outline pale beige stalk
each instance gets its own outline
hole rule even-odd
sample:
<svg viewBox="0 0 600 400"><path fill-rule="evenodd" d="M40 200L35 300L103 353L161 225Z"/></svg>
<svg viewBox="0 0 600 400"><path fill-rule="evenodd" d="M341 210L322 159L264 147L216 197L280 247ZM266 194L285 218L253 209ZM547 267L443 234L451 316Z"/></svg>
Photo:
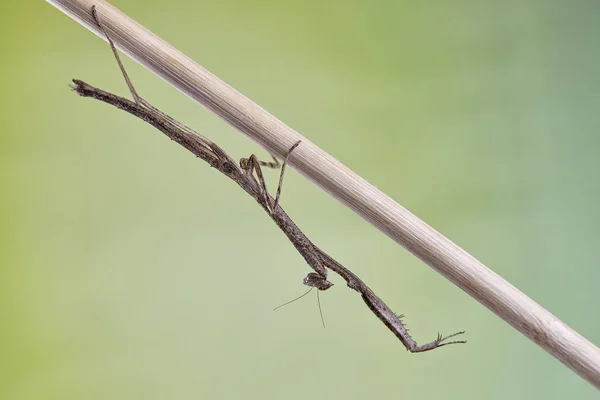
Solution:
<svg viewBox="0 0 600 400"><path fill-rule="evenodd" d="M47 0L52 4L96 34L103 37L91 16L92 5L96 5L101 20L119 49L244 133L272 154L282 157L299 139L303 144L293 154L288 164L318 185L454 283L600 390L600 350L583 337L473 257L318 147L199 65L103 0Z"/></svg>

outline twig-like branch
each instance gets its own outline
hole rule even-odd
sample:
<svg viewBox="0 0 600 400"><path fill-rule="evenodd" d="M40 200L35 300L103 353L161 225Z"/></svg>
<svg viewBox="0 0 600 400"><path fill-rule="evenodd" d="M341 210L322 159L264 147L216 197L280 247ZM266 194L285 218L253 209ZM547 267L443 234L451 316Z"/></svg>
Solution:
<svg viewBox="0 0 600 400"><path fill-rule="evenodd" d="M102 34L93 20L90 12L92 5L97 5L100 16L117 47L177 88L200 103L248 136L272 154L281 158L293 144L302 139L302 146L295 152L290 165L342 202L454 283L581 376L600 389L600 350L579 334L477 260L332 157L209 72L103 0L46 0L51 3L98 35Z"/></svg>

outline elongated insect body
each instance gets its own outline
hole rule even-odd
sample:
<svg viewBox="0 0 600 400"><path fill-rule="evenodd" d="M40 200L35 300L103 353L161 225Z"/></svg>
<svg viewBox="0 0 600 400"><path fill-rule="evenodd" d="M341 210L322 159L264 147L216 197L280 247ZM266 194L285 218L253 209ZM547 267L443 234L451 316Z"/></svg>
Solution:
<svg viewBox="0 0 600 400"><path fill-rule="evenodd" d="M119 108L149 123L185 148L234 181L246 192L256 200L284 233L314 271L310 273L304 278L303 283L312 288L317 288L317 300L319 291L327 290L334 284L327 280L328 268L342 277L350 288L359 292L368 307L398 338L410 352L423 352L450 344L465 343L465 341L447 341L447 339L465 333L460 332L444 337L439 334L435 340L427 344L419 346L411 337L402 321L359 277L343 266L311 242L279 205L284 173L288 159L294 149L300 145L299 141L291 145L282 165L277 192L275 198L268 193L260 166L273 167L280 166L275 157L273 163L260 161L255 155L242 159L238 164L216 144L159 110L143 99L138 95L122 64L115 46L101 23L93 5L92 16L107 39L135 102L94 87L80 80L73 80L72 89L81 96L94 98Z"/></svg>

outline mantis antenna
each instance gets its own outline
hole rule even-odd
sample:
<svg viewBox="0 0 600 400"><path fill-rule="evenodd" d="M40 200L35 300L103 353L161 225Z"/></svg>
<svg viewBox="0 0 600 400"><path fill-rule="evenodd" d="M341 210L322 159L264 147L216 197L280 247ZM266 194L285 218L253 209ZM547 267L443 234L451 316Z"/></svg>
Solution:
<svg viewBox="0 0 600 400"><path fill-rule="evenodd" d="M310 293L314 288L315 287L311 287L309 290L300 296L296 298L278 306L273 309L273 311L275 311L280 308L287 305L292 303L302 298ZM325 328L325 324L321 306L319 294L319 290L317 290L317 298L320 315L323 327L324 328Z"/></svg>

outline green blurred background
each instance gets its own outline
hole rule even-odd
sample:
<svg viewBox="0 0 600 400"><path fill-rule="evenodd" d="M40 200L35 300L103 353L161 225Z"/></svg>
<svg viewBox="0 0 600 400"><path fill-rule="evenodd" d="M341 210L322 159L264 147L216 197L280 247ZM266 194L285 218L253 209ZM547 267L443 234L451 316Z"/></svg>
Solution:
<svg viewBox="0 0 600 400"><path fill-rule="evenodd" d="M423 343L442 333L466 329L468 344L417 355L411 355L342 282L320 297L328 329L321 328L316 300L312 295L274 313L272 308L304 292L301 279L310 270L285 237L242 190L141 121L105 105L73 95L67 86L73 77L124 95L128 93L106 44L42 0L2 2L0 17L2 54L0 136L0 399L106 399L229 398L284 399L366 398L527 399L599 398L594 388L410 254L293 171L287 175L282 205L319 246L360 275L396 312L404 313L417 341ZM598 241L600 234L599 193L600 4L596 1L426 1L200 1L116 0L112 3L282 119L442 232L596 344L600 343ZM144 97L215 141L236 157L265 153L252 142L136 64L125 59L134 83ZM267 172L272 189L278 173Z"/></svg>

